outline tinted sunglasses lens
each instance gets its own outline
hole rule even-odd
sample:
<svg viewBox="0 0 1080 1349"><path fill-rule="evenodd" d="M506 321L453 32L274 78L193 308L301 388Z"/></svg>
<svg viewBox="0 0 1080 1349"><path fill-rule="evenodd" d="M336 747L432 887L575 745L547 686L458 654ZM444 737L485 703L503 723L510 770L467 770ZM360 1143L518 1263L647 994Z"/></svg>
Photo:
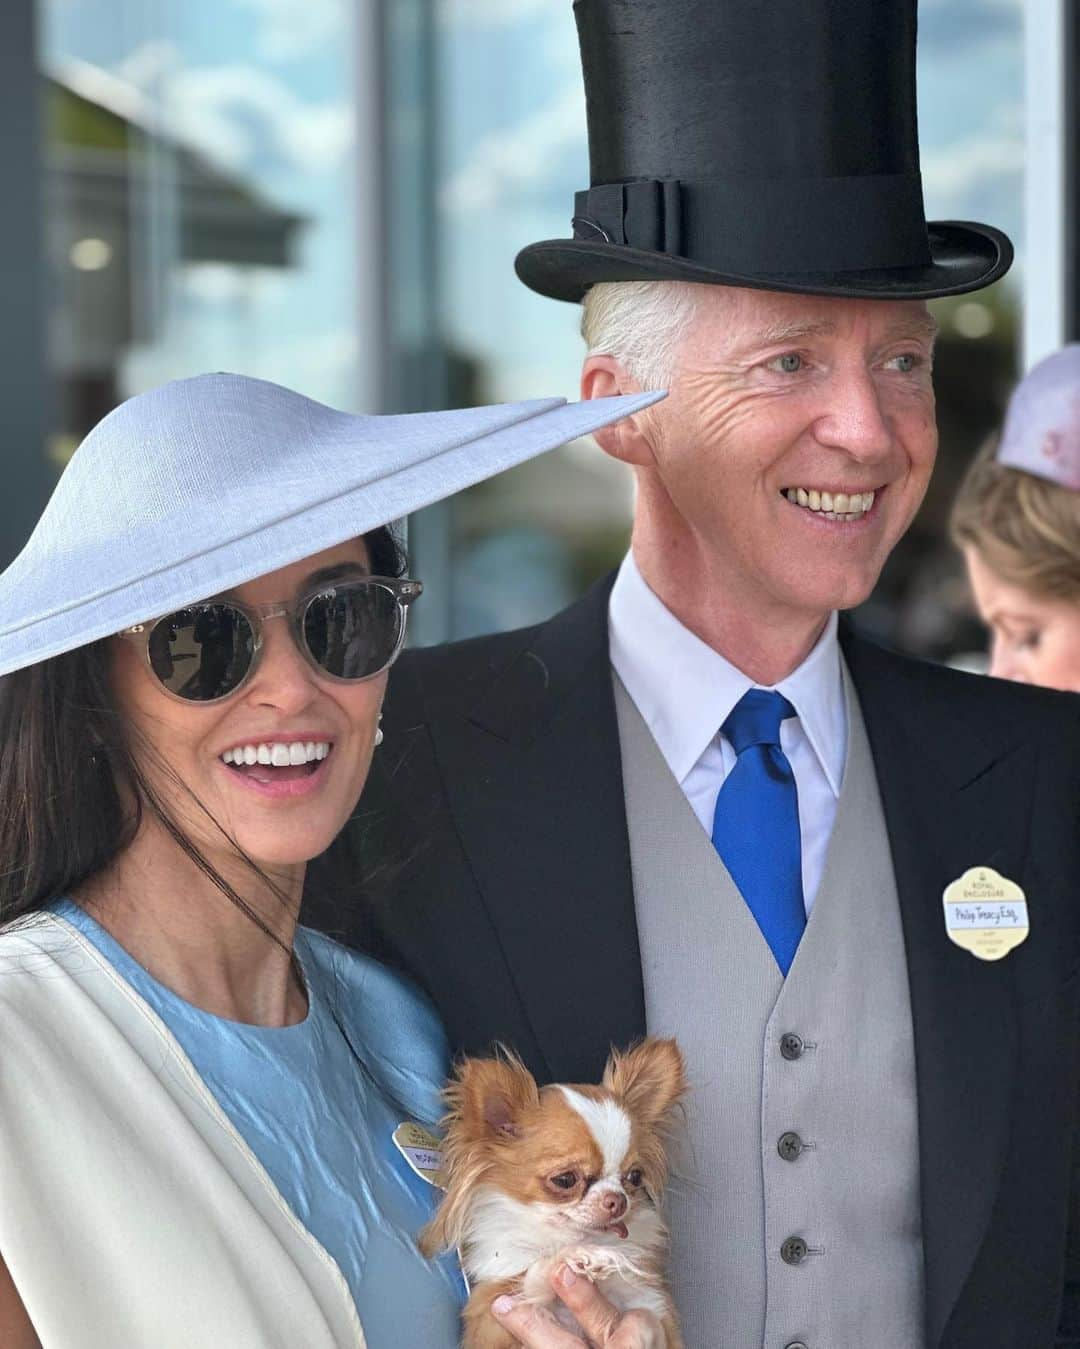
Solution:
<svg viewBox="0 0 1080 1349"><path fill-rule="evenodd" d="M394 656L401 633L402 616L396 597L390 589L378 584L367 584L353 588L341 588L313 597L304 612L303 635L311 656L320 667L333 677L345 680L358 680L372 676L386 667Z"/></svg>
<svg viewBox="0 0 1080 1349"><path fill-rule="evenodd" d="M244 612L226 604L207 604L180 610L158 622L152 630L149 641L150 664L157 677L169 691L189 701L208 702L226 696L239 686L250 669L255 650L255 634Z"/></svg>

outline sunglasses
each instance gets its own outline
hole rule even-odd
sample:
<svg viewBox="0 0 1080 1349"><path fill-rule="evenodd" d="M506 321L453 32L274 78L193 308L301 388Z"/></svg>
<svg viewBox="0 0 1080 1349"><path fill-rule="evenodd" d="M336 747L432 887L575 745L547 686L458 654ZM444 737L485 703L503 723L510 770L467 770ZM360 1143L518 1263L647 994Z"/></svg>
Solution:
<svg viewBox="0 0 1080 1349"><path fill-rule="evenodd" d="M247 604L233 600L213 600L192 604L155 620L125 629L117 635L140 645L149 668L168 693L184 701L205 704L217 702L238 692L253 676L258 667L263 647L263 625L268 619L287 617L298 649L319 676L347 684L371 679L388 668L399 654L405 638L407 607L422 593L422 583L416 580L365 576L324 585L290 603Z"/></svg>

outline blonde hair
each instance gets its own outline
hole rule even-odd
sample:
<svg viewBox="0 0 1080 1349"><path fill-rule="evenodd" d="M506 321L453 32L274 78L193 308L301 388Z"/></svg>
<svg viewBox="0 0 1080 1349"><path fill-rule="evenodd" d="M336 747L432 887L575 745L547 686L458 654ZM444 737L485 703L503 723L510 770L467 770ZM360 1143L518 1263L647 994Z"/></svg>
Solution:
<svg viewBox="0 0 1080 1349"><path fill-rule="evenodd" d="M608 355L616 358L644 389L667 388L671 381L679 348L696 313L698 288L689 283L669 281L621 281L595 284L587 291L582 306L581 331L590 355Z"/></svg>
<svg viewBox="0 0 1080 1349"><path fill-rule="evenodd" d="M996 462L996 436L980 451L961 484L951 512L950 534L957 547L973 546L989 568L1004 581L1043 597L1080 601L1080 492Z"/></svg>

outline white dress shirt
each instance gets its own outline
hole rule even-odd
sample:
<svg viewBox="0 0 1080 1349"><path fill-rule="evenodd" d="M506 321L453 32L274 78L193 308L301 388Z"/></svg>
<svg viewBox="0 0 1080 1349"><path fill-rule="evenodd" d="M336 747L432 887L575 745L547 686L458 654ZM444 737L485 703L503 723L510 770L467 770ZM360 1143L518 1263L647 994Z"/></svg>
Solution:
<svg viewBox="0 0 1080 1349"><path fill-rule="evenodd" d="M737 759L732 745L719 733L723 722L754 682L684 626L645 583L630 553L622 564L609 601L609 627L611 663L649 728L665 760L710 839L718 792ZM836 614L832 615L816 646L794 672L772 687L790 702L798 715L781 724L781 747L791 765L797 787L804 898L808 916L822 876L846 760L847 727Z"/></svg>

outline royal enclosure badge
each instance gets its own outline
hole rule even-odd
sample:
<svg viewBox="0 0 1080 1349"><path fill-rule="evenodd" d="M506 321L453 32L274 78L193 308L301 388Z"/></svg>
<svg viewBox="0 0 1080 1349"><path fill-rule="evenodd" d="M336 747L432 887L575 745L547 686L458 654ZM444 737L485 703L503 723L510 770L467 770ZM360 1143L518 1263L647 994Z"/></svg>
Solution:
<svg viewBox="0 0 1080 1349"><path fill-rule="evenodd" d="M415 1122L402 1122L393 1132L393 1142L409 1166L418 1176L432 1185L438 1185L438 1175L441 1163L442 1141Z"/></svg>
<svg viewBox="0 0 1080 1349"><path fill-rule="evenodd" d="M1023 942L1029 934L1028 906L1024 892L1019 886L990 867L977 866L970 869L946 888L943 897L945 926L949 939L979 959L987 961L999 960Z"/></svg>

